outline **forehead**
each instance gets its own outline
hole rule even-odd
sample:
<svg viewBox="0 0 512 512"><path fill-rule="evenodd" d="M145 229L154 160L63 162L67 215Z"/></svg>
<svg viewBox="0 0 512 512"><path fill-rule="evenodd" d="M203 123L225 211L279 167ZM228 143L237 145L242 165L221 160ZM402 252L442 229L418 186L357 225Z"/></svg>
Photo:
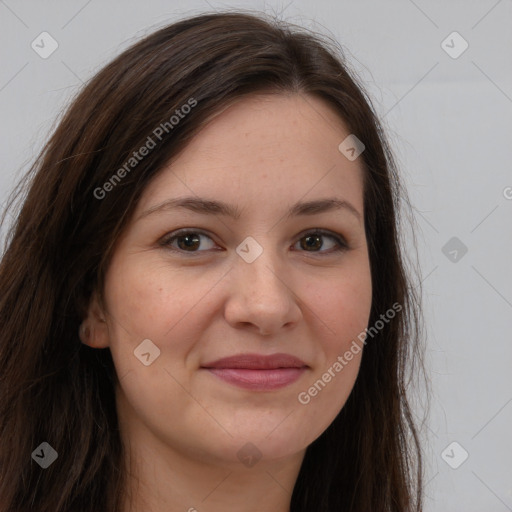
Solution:
<svg viewBox="0 0 512 512"><path fill-rule="evenodd" d="M339 151L338 146L350 133L342 119L321 99L308 95L263 95L247 97L236 101L216 114L196 135L178 157L159 173L146 189L139 205L141 209L174 196L195 194L202 197L219 198L235 203L259 198L261 204L270 204L274 201L291 203L303 198L307 200L321 196L338 194L350 200L362 210L363 200L361 158L350 161Z"/></svg>

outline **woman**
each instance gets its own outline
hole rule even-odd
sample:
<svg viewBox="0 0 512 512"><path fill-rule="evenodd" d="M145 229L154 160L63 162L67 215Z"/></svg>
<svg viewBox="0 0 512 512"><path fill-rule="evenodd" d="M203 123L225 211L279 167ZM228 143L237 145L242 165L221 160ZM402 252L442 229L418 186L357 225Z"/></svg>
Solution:
<svg viewBox="0 0 512 512"><path fill-rule="evenodd" d="M331 46L305 31L249 14L222 13L193 17L161 29L134 45L99 72L77 96L33 167L24 202L9 237L0 268L0 358L2 382L0 401L0 511L205 511L232 510L282 512L383 511L421 510L421 461L419 443L406 396L406 377L418 348L418 304L404 269L398 233L398 208L403 196L391 155L371 105Z"/></svg>

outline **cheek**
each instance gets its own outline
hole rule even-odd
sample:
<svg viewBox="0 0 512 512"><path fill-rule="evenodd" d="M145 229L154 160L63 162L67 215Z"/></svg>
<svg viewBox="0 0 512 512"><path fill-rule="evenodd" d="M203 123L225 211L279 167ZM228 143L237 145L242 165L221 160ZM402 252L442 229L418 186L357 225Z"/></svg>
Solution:
<svg viewBox="0 0 512 512"><path fill-rule="evenodd" d="M125 327L126 331L137 338L148 338L152 336L161 342L165 342L166 334L170 334L194 309L208 293L211 287L210 280L203 278L195 278L173 270L159 264L151 264L151 262L144 262L139 264L127 265L118 265L112 273L106 287L109 291L107 297L107 303L113 320Z"/></svg>
<svg viewBox="0 0 512 512"><path fill-rule="evenodd" d="M318 319L317 326L323 324L329 328L320 330L325 334L316 340L323 356L311 376L301 389L296 399L302 409L303 418L316 428L314 435L320 435L331 423L343 407L352 390L358 374L362 355L363 347L361 334L368 325L372 299L371 275L368 267L362 267L357 271L340 273L330 281L323 281L322 286L311 284L312 298L311 305Z"/></svg>
<svg viewBox="0 0 512 512"><path fill-rule="evenodd" d="M110 348L120 383L123 400L128 401L137 414L149 424L154 421L153 413L158 410L163 419L169 417L169 403L183 411L188 407L187 396L182 386L189 387L188 374L183 364L195 338L200 334L202 327L197 321L198 312L202 313L205 320L204 299L213 285L208 279L191 278L183 273L174 271L160 263L125 261L112 264L106 283L106 298L109 314ZM150 352L149 359L155 361L146 366L136 355Z"/></svg>
<svg viewBox="0 0 512 512"><path fill-rule="evenodd" d="M369 320L372 300L372 289L370 272L368 267L361 265L361 268L347 271L334 276L329 280L324 280L320 283L310 283L310 291L309 296L313 298L311 304L312 308L320 321L324 323L329 329L328 343L335 349L341 349L362 331L366 328Z"/></svg>
<svg viewBox="0 0 512 512"><path fill-rule="evenodd" d="M326 430L343 408L352 390L358 374L361 360L362 350L356 354L349 350L351 357L350 361L344 357L345 351L340 351L333 353L326 366L318 370L300 391L297 396L297 401L301 417L301 423L310 425L311 429L304 439L305 444L309 444Z"/></svg>
<svg viewBox="0 0 512 512"><path fill-rule="evenodd" d="M126 260L116 265L112 265L112 271L108 277L106 298L110 317L109 321L110 348L119 376L130 373L134 376L145 369L135 356L145 345L141 345L144 340L150 340L157 348L149 345L159 357L149 368L153 370L158 367L167 368L182 382L188 382L187 368L196 361L190 354L210 322L215 311L211 302L215 286L223 275L219 272L201 273L198 268L196 276L191 268L180 272L158 262L145 261L131 262ZM164 374L164 380L168 379L170 375ZM151 379L157 377L152 373Z"/></svg>

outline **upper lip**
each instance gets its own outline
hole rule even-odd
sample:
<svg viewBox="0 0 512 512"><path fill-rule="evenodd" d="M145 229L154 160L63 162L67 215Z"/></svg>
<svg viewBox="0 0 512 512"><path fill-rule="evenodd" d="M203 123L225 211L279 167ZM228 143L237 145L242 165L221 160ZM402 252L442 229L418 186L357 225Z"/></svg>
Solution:
<svg viewBox="0 0 512 512"><path fill-rule="evenodd" d="M218 368L268 370L282 368L300 368L308 366L303 361L296 357L285 353L280 353L271 355L249 354L241 354L223 358L203 364L202 368Z"/></svg>

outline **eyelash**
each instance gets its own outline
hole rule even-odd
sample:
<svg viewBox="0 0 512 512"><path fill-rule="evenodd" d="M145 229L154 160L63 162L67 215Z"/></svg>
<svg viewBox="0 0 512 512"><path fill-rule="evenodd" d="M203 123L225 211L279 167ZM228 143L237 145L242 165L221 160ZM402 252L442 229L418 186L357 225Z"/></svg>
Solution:
<svg viewBox="0 0 512 512"><path fill-rule="evenodd" d="M341 252L348 251L349 247L344 237L333 232L318 228L315 228L308 231L301 233L297 241L294 245L303 238L313 235L318 235L330 238L336 242L338 246L326 251L301 251L308 253L325 256ZM177 248L172 247L171 244L176 240L190 234L204 236L213 241L211 237L201 230L197 230L186 228L168 234L160 240L160 245L167 248L172 251L181 255L192 255L196 256L207 251L187 251Z"/></svg>

